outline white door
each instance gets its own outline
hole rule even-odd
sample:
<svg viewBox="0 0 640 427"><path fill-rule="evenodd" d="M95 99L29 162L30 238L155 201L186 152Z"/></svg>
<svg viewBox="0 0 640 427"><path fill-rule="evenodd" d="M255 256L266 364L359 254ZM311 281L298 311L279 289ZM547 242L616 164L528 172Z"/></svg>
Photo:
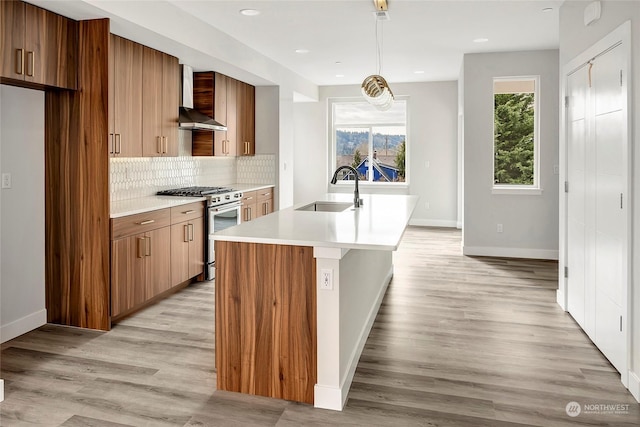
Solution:
<svg viewBox="0 0 640 427"><path fill-rule="evenodd" d="M586 268L585 244L586 214L585 191L587 132L586 113L588 90L588 63L567 77L567 154L568 168L567 179L571 186L567 196L567 231L569 244L567 248L567 265L571 267L568 276L568 285L570 289L567 300L568 310L580 326L586 331L585 318L585 274Z"/></svg>
<svg viewBox="0 0 640 427"><path fill-rule="evenodd" d="M626 371L627 349L626 333L623 329L626 313L624 308L627 300L627 276L628 214L624 199L628 181L627 160L628 153L627 132L626 88L623 87L624 53L622 44L602 53L567 76L566 93L568 97L567 122L567 174L568 186L566 218L567 240L566 263L568 267L567 292L567 310L619 372Z"/></svg>
<svg viewBox="0 0 640 427"><path fill-rule="evenodd" d="M595 303L595 343L620 372L625 365L626 357L626 339L622 331L623 305L626 301L626 279L624 258L626 253L627 225L623 201L626 184L626 99L623 92L621 73L623 66L623 46L619 45L595 60L592 72L592 88L594 113L593 134L595 149L595 170L591 172L594 178L595 227L594 231Z"/></svg>

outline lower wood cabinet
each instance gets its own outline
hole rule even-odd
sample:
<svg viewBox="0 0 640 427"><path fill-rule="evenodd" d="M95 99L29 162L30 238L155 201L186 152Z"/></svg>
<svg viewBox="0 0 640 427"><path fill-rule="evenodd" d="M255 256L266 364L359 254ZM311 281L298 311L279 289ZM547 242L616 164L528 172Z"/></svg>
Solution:
<svg viewBox="0 0 640 427"><path fill-rule="evenodd" d="M273 192L273 187L269 187L269 188L261 190L256 190L257 196L257 208L256 217L259 217L267 215L273 212L273 203L274 199Z"/></svg>
<svg viewBox="0 0 640 427"><path fill-rule="evenodd" d="M164 227L118 239L111 241L111 316L116 317L131 310L157 295L161 294L171 287L170 278L170 227Z"/></svg>
<svg viewBox="0 0 640 427"><path fill-rule="evenodd" d="M172 219L171 232L171 284L174 286L201 274L204 272L204 207L202 203L191 204L172 208L171 219Z"/></svg>
<svg viewBox="0 0 640 427"><path fill-rule="evenodd" d="M242 199L241 220L243 222L247 222L257 218L258 204L257 191L251 191L243 193Z"/></svg>

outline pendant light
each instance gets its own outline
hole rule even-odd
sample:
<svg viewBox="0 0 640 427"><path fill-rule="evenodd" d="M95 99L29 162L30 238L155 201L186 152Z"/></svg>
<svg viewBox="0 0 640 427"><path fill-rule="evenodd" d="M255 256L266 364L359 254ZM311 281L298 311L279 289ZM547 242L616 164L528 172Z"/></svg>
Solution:
<svg viewBox="0 0 640 427"><path fill-rule="evenodd" d="M376 58L377 74L371 75L365 78L361 86L362 94L369 103L379 110L384 111L388 110L393 104L394 96L386 80L381 76L382 62L382 49L381 45L382 33L382 26L381 21L389 19L386 0L374 0L376 11L375 15L376 23L375 28L376 34L375 38L376 42Z"/></svg>

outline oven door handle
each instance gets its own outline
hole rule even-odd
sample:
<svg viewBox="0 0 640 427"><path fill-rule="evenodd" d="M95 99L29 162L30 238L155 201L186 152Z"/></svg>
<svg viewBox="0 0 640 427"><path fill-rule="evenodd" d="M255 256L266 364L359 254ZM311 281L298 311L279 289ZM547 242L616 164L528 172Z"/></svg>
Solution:
<svg viewBox="0 0 640 427"><path fill-rule="evenodd" d="M214 207L209 208L212 209L216 214L223 213L234 210L241 206L243 204L240 202L236 202L228 204L222 206Z"/></svg>

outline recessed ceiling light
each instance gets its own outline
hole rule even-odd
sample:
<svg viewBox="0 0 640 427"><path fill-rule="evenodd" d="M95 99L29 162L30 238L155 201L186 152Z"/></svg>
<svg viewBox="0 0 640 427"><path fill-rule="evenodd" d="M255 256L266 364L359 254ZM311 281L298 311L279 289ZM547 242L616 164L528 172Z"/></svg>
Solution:
<svg viewBox="0 0 640 427"><path fill-rule="evenodd" d="M418 70L413 72L416 74L422 74L426 73L422 70Z"/></svg>
<svg viewBox="0 0 640 427"><path fill-rule="evenodd" d="M553 8L551 7L547 7L545 8L544 9L543 7L542 12L549 12L553 11Z"/></svg>
<svg viewBox="0 0 640 427"><path fill-rule="evenodd" d="M477 38L472 41L475 43L484 43L489 41L489 39L487 38Z"/></svg>
<svg viewBox="0 0 640 427"><path fill-rule="evenodd" d="M300 54L304 54L309 53L309 50L307 49L296 49L295 52L296 53Z"/></svg>
<svg viewBox="0 0 640 427"><path fill-rule="evenodd" d="M340 65L343 63L339 61L336 61L335 63L336 65Z"/></svg>
<svg viewBox="0 0 640 427"><path fill-rule="evenodd" d="M342 78L345 76L342 74L336 74L335 78L336 77L338 78Z"/></svg>
<svg viewBox="0 0 640 427"><path fill-rule="evenodd" d="M242 9L241 11L240 9L240 14L244 15L245 16L256 16L260 14L261 13L259 10L253 9Z"/></svg>

